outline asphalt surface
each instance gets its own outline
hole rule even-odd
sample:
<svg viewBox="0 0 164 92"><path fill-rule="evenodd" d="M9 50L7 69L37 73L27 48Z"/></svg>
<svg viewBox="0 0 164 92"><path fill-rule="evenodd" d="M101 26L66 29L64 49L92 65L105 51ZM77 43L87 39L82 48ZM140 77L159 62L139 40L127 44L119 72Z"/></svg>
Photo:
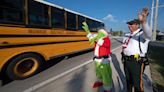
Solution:
<svg viewBox="0 0 164 92"><path fill-rule="evenodd" d="M92 62L93 52L86 52L84 53L79 53L78 55L68 56L64 58L63 57L61 58L49 61L52 64L46 66L45 70L34 76L23 80L12 81L0 87L0 92L103 92L103 88L102 87L95 89L92 88L92 86L95 80L96 80L94 63ZM112 45L111 46L112 52L111 57L112 55L112 61L111 65L112 69L113 87L113 92L126 92L125 78L123 70L123 67L120 58L120 54L121 50L120 45L120 40L122 39L112 39L111 41ZM145 92L152 92L151 81L149 67L146 67L145 73L143 77Z"/></svg>

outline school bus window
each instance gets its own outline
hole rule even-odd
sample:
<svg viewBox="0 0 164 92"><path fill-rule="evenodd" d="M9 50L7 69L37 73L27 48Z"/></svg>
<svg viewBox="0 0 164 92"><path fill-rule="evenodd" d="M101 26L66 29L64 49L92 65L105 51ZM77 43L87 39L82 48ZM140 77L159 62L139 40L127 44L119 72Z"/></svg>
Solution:
<svg viewBox="0 0 164 92"><path fill-rule="evenodd" d="M24 4L22 3L24 3L23 0L1 0L0 3L0 14L1 12L0 17L0 23L9 23L22 24L24 22L23 11L24 8L23 7Z"/></svg>
<svg viewBox="0 0 164 92"><path fill-rule="evenodd" d="M93 31L97 31L97 22L93 20L92 21L92 29Z"/></svg>
<svg viewBox="0 0 164 92"><path fill-rule="evenodd" d="M90 28L91 30L91 23L90 19L86 18L86 21L88 25Z"/></svg>
<svg viewBox="0 0 164 92"><path fill-rule="evenodd" d="M94 25L95 25L97 31L98 28L99 30L99 22L96 21Z"/></svg>
<svg viewBox="0 0 164 92"><path fill-rule="evenodd" d="M35 0L29 0L29 5L28 3L29 7L28 5L29 19L29 26L32 27L48 27L48 6L45 5L34 1Z"/></svg>
<svg viewBox="0 0 164 92"><path fill-rule="evenodd" d="M64 17L64 10L59 9L54 7L54 8L51 9L51 15L52 27L55 28L65 28L65 27L64 23L65 25Z"/></svg>
<svg viewBox="0 0 164 92"><path fill-rule="evenodd" d="M67 13L67 29L72 30L76 30L76 15L72 13L68 12Z"/></svg>
<svg viewBox="0 0 164 92"><path fill-rule="evenodd" d="M103 28L105 26L102 22L100 26Z"/></svg>
<svg viewBox="0 0 164 92"><path fill-rule="evenodd" d="M92 19L91 21L91 19L87 19L88 23L89 26L91 31L93 31Z"/></svg>
<svg viewBox="0 0 164 92"><path fill-rule="evenodd" d="M101 28L101 24L102 23L98 22L98 28Z"/></svg>
<svg viewBox="0 0 164 92"><path fill-rule="evenodd" d="M92 31L94 31L93 28L94 27L93 22L92 20L87 18L86 20L88 24L89 28L90 26L90 31L94 32Z"/></svg>
<svg viewBox="0 0 164 92"><path fill-rule="evenodd" d="M78 30L83 30L82 26L82 22L86 21L85 20L85 18L79 15L78 16Z"/></svg>
<svg viewBox="0 0 164 92"><path fill-rule="evenodd" d="M92 25L91 23L92 29L92 31L95 31L93 32L97 31L96 22L97 21L91 20Z"/></svg>

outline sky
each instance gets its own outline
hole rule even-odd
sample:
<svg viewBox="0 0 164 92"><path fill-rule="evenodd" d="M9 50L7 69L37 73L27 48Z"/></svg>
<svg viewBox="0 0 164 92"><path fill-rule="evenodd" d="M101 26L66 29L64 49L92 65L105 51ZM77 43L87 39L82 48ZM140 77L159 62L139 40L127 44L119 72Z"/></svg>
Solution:
<svg viewBox="0 0 164 92"><path fill-rule="evenodd" d="M44 0L47 1L65 8L75 11L88 16L98 19L104 22L107 28L110 29L112 28L113 31L121 31L128 32L129 30L126 23L128 21L138 17L138 12L143 10L142 9L142 8L147 7L149 7L149 13L148 22L150 25L151 8L152 4L152 0ZM164 21L164 7L160 7L159 9L158 7L158 18L157 29L163 31L164 31L164 25L163 27ZM164 0L159 0L159 5L164 5Z"/></svg>

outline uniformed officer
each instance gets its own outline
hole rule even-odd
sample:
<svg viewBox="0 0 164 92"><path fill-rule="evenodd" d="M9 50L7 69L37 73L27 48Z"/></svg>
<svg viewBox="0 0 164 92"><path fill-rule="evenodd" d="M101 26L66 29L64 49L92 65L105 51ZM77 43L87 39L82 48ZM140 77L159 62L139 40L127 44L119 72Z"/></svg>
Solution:
<svg viewBox="0 0 164 92"><path fill-rule="evenodd" d="M126 35L125 36L123 40L122 50L124 69L126 77L127 84L127 88L128 92L132 92L132 88L134 85L134 88L135 92L143 92L144 90L143 91L142 75L145 67L143 62L147 52L148 43L151 39L152 35L152 31L151 33L149 26L147 22L148 10L148 8L143 8L142 13L139 13L138 15L138 19L135 19L127 22L130 32L130 34ZM141 30L140 25L141 23L142 28Z"/></svg>

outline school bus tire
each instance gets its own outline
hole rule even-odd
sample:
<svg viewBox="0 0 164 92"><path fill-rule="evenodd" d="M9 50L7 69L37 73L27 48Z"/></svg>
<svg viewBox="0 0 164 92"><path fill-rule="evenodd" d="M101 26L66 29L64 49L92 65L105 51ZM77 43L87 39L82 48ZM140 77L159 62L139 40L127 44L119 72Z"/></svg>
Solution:
<svg viewBox="0 0 164 92"><path fill-rule="evenodd" d="M43 58L40 56L34 53L24 53L26 54L22 54L17 56L12 59L7 68L6 73L8 77L12 80L19 80L24 79L30 77L35 74L39 72L40 69L43 62Z"/></svg>

